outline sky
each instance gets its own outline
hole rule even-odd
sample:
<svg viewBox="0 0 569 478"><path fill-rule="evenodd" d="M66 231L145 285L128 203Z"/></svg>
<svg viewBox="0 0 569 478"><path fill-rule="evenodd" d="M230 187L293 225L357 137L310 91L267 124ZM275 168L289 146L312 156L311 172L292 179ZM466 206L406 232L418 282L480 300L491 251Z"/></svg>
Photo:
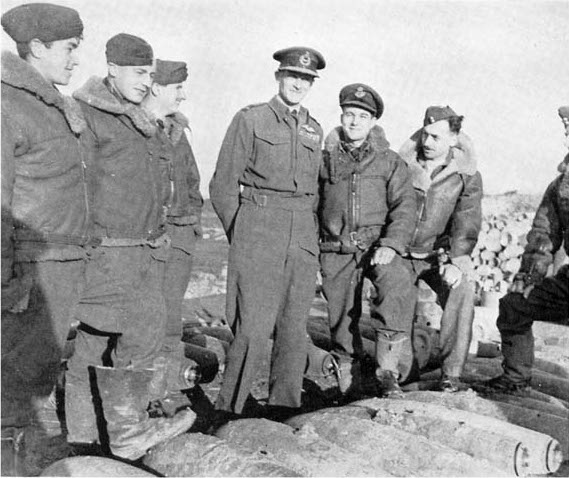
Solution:
<svg viewBox="0 0 569 478"><path fill-rule="evenodd" d="M190 137L202 177L201 190L206 195L224 134L234 114L246 105L268 101L278 90L273 74L278 65L271 57L276 50L295 45L309 46L320 51L328 62L304 102L326 133L339 124L338 93L343 86L359 81L375 88L385 101L385 113L379 121L395 151L421 125L425 110L429 105L449 105L459 114L464 115L463 130L473 139L486 193L495 194L515 190L525 193L541 194L555 176L557 166L567 152L563 145L563 128L556 108L569 103L569 0L535 1L324 0L51 0L78 10L85 25L84 38L78 51L80 63L64 93L70 94L92 76L106 76L105 43L111 36L123 32L141 36L152 45L156 58L188 62L187 99L180 109L189 119L192 130ZM1 49L15 51L14 42L2 31ZM1 0L1 13L26 1Z"/></svg>

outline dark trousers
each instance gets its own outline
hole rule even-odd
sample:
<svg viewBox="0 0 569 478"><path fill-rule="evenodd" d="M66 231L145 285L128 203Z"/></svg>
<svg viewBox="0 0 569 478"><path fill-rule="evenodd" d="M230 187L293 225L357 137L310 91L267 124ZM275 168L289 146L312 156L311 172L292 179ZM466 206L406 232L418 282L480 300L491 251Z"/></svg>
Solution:
<svg viewBox="0 0 569 478"><path fill-rule="evenodd" d="M2 311L1 389L2 401L2 426L23 426L27 424L37 405L51 393L61 366L62 354L74 315L83 289L86 264L84 260L62 261L49 261L21 264L16 265L23 279L22 284L29 292L29 299L26 309L18 313Z"/></svg>
<svg viewBox="0 0 569 478"><path fill-rule="evenodd" d="M509 293L501 299L497 324L502 338L503 366L505 375L515 382L530 382L533 362L533 341L532 326L534 320L569 325L569 265L565 265L553 276L546 278L532 290L527 299L518 293Z"/></svg>
<svg viewBox="0 0 569 478"><path fill-rule="evenodd" d="M443 374L454 377L460 377L466 361L472 337L472 326L474 318L474 302L475 292L474 283L464 273L459 285L454 290L444 284L439 273L439 267L436 259L419 260L409 258L404 261L408 269L413 275L415 286L420 278L424 280L437 295L437 299L443 310L440 332L440 357L442 361L442 370Z"/></svg>
<svg viewBox="0 0 569 478"><path fill-rule="evenodd" d="M166 303L167 317L166 332L167 336L173 339L176 336L181 339L181 332L182 306L185 293L187 289L190 278L193 262L193 255L176 247L172 247L169 251L165 269L163 292Z"/></svg>
<svg viewBox="0 0 569 478"><path fill-rule="evenodd" d="M227 316L235 336L228 353L227 362L222 385L216 404L217 409L241 413L259 369L259 365L267 357L269 338L274 335L269 382L269 404L290 407L300 407L303 375L306 364L307 345L306 328L308 314L315 292L316 273L318 265L315 221L311 210L293 211L279 208L261 207L246 203L241 205L236 220L229 254L228 275Z"/></svg>
<svg viewBox="0 0 569 478"><path fill-rule="evenodd" d="M389 264L378 266L370 266L370 254L352 254L322 253L320 257L323 291L328 303L328 313L333 349L338 355L357 357L363 354L359 323L362 311L362 290L364 278L368 278L372 281L376 291L376 297L372 305L371 315L375 320L375 328L379 330L404 332L410 339L412 327L416 292L412 284L410 272L405 266L401 257L396 255Z"/></svg>
<svg viewBox="0 0 569 478"><path fill-rule="evenodd" d="M94 401L97 397L96 385L90 375L90 368L97 365L117 367L150 368L159 353L165 334L166 312L162 291L165 251L144 246L130 247L100 247L94 254L87 267L85 292L77 310L77 317L80 321L75 342L75 354L69 359L66 377L66 416L70 442L89 443L98 439Z"/></svg>

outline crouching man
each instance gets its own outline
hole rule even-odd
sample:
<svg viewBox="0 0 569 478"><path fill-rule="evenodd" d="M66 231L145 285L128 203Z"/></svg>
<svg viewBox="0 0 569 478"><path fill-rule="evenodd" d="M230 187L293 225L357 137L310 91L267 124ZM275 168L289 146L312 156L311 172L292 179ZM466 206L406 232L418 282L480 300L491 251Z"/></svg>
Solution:
<svg viewBox="0 0 569 478"><path fill-rule="evenodd" d="M383 395L402 393L398 384L400 359L405 350L411 358L411 344L410 339L413 317L415 292L411 282L411 276L402 259L411 239L416 211L415 195L407 166L397 153L391 150L382 130L376 123L383 113L383 101L375 90L365 84L351 84L340 90L341 126L335 128L326 138L320 180L320 198L318 212L320 227L320 259L324 294L328 302L328 314L334 353L339 358L341 371L340 390L347 392L357 392L363 352L358 323L361 316L362 286L365 277L372 281L377 293L372 309L372 315L376 320L376 374Z"/></svg>

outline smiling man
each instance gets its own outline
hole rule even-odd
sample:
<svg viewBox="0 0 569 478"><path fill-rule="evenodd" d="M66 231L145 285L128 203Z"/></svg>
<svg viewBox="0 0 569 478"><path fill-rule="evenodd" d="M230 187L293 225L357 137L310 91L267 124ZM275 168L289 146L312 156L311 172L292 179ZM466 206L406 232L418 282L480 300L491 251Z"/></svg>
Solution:
<svg viewBox="0 0 569 478"><path fill-rule="evenodd" d="M325 63L321 54L311 48L293 47L276 52L272 57L281 63L275 75L279 93L268 102L246 107L237 113L228 129L219 156L215 173L210 184L210 198L230 241L228 273L227 318L235 334L235 338L228 353L228 362L216 406L218 410L241 414L260 365L266 356L270 337L274 338L269 386L269 404L274 414L289 411L301 406L301 391L307 351L306 322L311 302L314 296L318 259L317 233L313 210L317 194L317 180L321 157L322 129L301 104Z"/></svg>
<svg viewBox="0 0 569 478"><path fill-rule="evenodd" d="M364 84L357 83L345 86L340 92L341 124L332 131L325 140L324 163L320 177L320 201L318 211L320 226L320 259L324 294L327 300L333 350L339 361L341 373L340 390L351 395L358 392L363 353L358 324L361 315L362 287L364 278L370 278L377 292L371 314L376 321L376 338L375 371L381 395L390 396L402 393L397 380L409 373L412 354L410 340L413 316L413 289L410 283L410 275L404 266L402 257L410 241L415 213L415 195L406 163L389 146L383 131L377 124L384 110L383 100L375 90ZM408 358L407 363L400 361L404 354Z"/></svg>
<svg viewBox="0 0 569 478"><path fill-rule="evenodd" d="M2 53L2 373L2 425L20 426L28 423L34 405L50 394L59 368L63 350L84 279L88 222L85 159L78 142L85 125L79 106L73 99L62 95L56 85L67 85L78 63L77 50L82 37L83 25L78 13L70 8L46 3L21 5L6 12L1 21L3 28L15 42L19 56L6 52Z"/></svg>
<svg viewBox="0 0 569 478"><path fill-rule="evenodd" d="M153 139L157 127L140 105L150 88L154 69L152 48L145 40L122 32L111 38L106 45L108 72L106 79L93 77L73 95L81 104L88 127L83 143L93 169L91 180L93 187L91 207L93 225L91 233L101 243L91 251L87 272L87 288L76 312L80 324L77 333L75 353L68 363L66 390L66 413L69 442L86 444L98 441L114 455L128 459L137 459L155 444L187 430L193 422L193 414L184 410L171 418L150 416L146 409L158 409L165 392L162 386L150 385L161 383L154 366L162 345L162 331L165 326L166 312L162 289L163 274L169 239L165 230L165 196L158 159L160 152ZM95 408L92 391L102 399L100 407ZM105 431L98 436L97 424L105 423Z"/></svg>

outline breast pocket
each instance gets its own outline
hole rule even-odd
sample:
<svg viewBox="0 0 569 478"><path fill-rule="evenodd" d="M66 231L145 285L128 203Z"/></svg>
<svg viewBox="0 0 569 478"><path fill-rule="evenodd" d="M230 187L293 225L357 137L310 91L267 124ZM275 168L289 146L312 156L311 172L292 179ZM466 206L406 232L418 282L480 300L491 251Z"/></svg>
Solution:
<svg viewBox="0 0 569 478"><path fill-rule="evenodd" d="M311 184L317 181L320 167L320 159L321 155L320 146L316 141L303 135L299 135L299 141L300 145L299 150L299 161L298 170L303 178Z"/></svg>
<svg viewBox="0 0 569 478"><path fill-rule="evenodd" d="M289 170L291 167L291 142L290 135L283 132L263 131L255 132L255 152L254 159L256 168L261 175L270 174L276 170Z"/></svg>

